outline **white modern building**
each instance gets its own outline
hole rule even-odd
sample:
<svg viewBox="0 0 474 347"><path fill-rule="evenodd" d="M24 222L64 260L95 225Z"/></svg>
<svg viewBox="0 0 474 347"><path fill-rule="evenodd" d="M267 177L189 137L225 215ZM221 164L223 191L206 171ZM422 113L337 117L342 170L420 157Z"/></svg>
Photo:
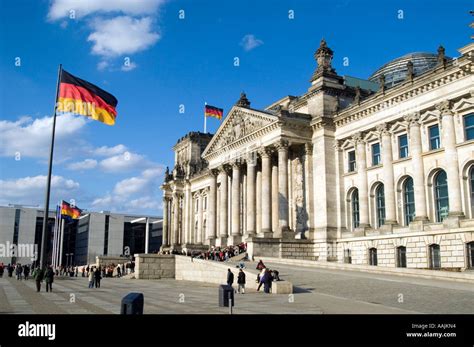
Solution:
<svg viewBox="0 0 474 347"><path fill-rule="evenodd" d="M459 57L447 58L441 46L436 53L411 53L391 61L374 72L368 80L338 75L332 65L333 52L323 39L315 54L317 65L307 92L302 95L282 97L264 109L254 109L244 93L230 110L215 135L192 132L180 139L174 147L175 163L173 170L167 173L162 188L164 193L163 249L206 249L214 245L234 245L245 240L252 255L399 267L463 270L474 266L474 43L459 48Z"/></svg>

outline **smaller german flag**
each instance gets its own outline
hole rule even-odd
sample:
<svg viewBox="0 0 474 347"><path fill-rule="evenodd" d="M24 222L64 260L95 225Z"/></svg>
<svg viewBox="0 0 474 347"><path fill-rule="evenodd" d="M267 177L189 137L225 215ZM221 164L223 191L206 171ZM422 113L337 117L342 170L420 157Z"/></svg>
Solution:
<svg viewBox="0 0 474 347"><path fill-rule="evenodd" d="M117 114L116 109L118 101L114 96L100 88L67 72L68 71L62 70L60 80L59 93L57 103L57 112L69 113L81 115L100 121L108 125L114 125Z"/></svg>
<svg viewBox="0 0 474 347"><path fill-rule="evenodd" d="M205 116L208 117L214 117L220 120L222 119L223 115L223 109L208 105L205 105Z"/></svg>
<svg viewBox="0 0 474 347"><path fill-rule="evenodd" d="M68 202L62 201L61 206L61 215L64 216L68 217L72 219L78 219L80 216L82 211L79 208L71 206Z"/></svg>

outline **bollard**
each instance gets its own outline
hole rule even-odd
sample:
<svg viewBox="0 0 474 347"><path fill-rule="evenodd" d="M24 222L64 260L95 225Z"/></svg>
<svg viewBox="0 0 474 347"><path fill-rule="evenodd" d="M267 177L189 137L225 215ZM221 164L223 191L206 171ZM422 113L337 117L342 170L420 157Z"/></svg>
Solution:
<svg viewBox="0 0 474 347"><path fill-rule="evenodd" d="M139 315L143 314L144 302L144 297L142 293L137 293L133 292L128 294L122 299L121 306L121 314L128 315Z"/></svg>
<svg viewBox="0 0 474 347"><path fill-rule="evenodd" d="M226 285L220 285L219 288L219 307L229 307L229 313L232 314L232 308L234 305L234 290L232 286Z"/></svg>

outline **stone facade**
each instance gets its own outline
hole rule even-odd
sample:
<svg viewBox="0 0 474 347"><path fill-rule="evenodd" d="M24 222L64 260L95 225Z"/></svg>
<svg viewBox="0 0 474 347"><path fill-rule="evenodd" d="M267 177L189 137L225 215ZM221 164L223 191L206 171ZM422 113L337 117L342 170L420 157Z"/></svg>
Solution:
<svg viewBox="0 0 474 347"><path fill-rule="evenodd" d="M373 75L380 79L367 81L338 75L332 65L333 52L323 40L315 55L318 66L311 79L311 85L306 93L300 96L287 96L260 110L252 108L245 94L233 105L215 135L193 132L179 140L175 147L175 167L166 177L162 187L164 194L163 250L203 250L213 246L232 245L246 241L251 255L393 267L463 269L474 266L474 127L474 90L473 67L474 43L459 49L460 56L454 59L445 57L443 48L429 60L417 59L415 72L410 66L418 54L408 55L406 69L394 68L402 60L387 64ZM393 82L385 86L385 78ZM389 73L398 73L395 80Z"/></svg>
<svg viewBox="0 0 474 347"><path fill-rule="evenodd" d="M135 254L135 279L152 279L171 278L175 278L175 257L172 255L143 254L142 254Z"/></svg>

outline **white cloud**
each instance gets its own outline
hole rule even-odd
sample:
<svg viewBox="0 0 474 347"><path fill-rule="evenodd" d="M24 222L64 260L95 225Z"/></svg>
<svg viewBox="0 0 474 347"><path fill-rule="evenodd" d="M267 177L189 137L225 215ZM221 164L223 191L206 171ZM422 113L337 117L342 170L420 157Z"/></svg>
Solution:
<svg viewBox="0 0 474 347"><path fill-rule="evenodd" d="M100 61L97 65L97 69L100 71L102 71L106 69L110 65L108 61L104 60Z"/></svg>
<svg viewBox="0 0 474 347"><path fill-rule="evenodd" d="M112 156L108 158L101 160L99 164L100 169L106 172L120 172L144 168L152 164L143 156L139 154L126 151L124 153Z"/></svg>
<svg viewBox="0 0 474 347"><path fill-rule="evenodd" d="M5 205L10 203L15 204L37 205L41 207L44 203L44 196L46 185L46 176L42 175L38 175L40 176L17 178L18 179L0 180L0 204ZM62 199L66 200L77 199L80 187L79 183L61 176L57 176L53 175L51 182L51 202L54 203L54 202Z"/></svg>
<svg viewBox="0 0 474 347"><path fill-rule="evenodd" d="M144 209L159 210L161 207L159 196L159 187L161 183L161 177L164 169L160 166L156 166L145 170L138 176L130 177L117 182L112 191L104 196L96 199L92 203L92 207L96 209L112 209L118 212L126 212L130 213L143 211Z"/></svg>
<svg viewBox="0 0 474 347"><path fill-rule="evenodd" d="M123 152L127 151L127 148L124 144L120 144L112 147L105 146L99 147L94 149L91 153L97 156L102 156L107 157L115 155L125 153Z"/></svg>
<svg viewBox="0 0 474 347"><path fill-rule="evenodd" d="M46 117L34 119L30 117L23 117L16 121L0 120L0 156L7 156L14 157L19 153L20 157L47 158L49 154L49 148L51 139L52 121L52 117ZM88 121L86 117L67 115L57 116L55 144L55 159L60 160L70 156L75 152L81 143L79 134Z"/></svg>
<svg viewBox="0 0 474 347"><path fill-rule="evenodd" d="M85 160L78 162L72 163L67 166L68 169L73 170L81 171L93 169L97 166L98 163L97 160L93 159L85 159Z"/></svg>
<svg viewBox="0 0 474 347"><path fill-rule="evenodd" d="M159 40L160 36L157 32L153 32L152 23L152 17L145 17L138 20L128 16L121 16L110 19L96 19L92 25L94 32L89 35L87 40L93 42L92 53L98 55L106 57L111 57L136 53L145 50L154 44Z"/></svg>
<svg viewBox="0 0 474 347"><path fill-rule="evenodd" d="M240 44L244 49L245 51L249 51L261 45L263 45L264 42L262 40L258 39L252 34L248 34L244 36L241 41Z"/></svg>
<svg viewBox="0 0 474 347"><path fill-rule="evenodd" d="M162 4L165 3L165 0L53 0L49 9L48 18L51 20L57 20L63 18L71 18L72 15L76 20L95 13L122 13L132 15L142 15L155 13Z"/></svg>

